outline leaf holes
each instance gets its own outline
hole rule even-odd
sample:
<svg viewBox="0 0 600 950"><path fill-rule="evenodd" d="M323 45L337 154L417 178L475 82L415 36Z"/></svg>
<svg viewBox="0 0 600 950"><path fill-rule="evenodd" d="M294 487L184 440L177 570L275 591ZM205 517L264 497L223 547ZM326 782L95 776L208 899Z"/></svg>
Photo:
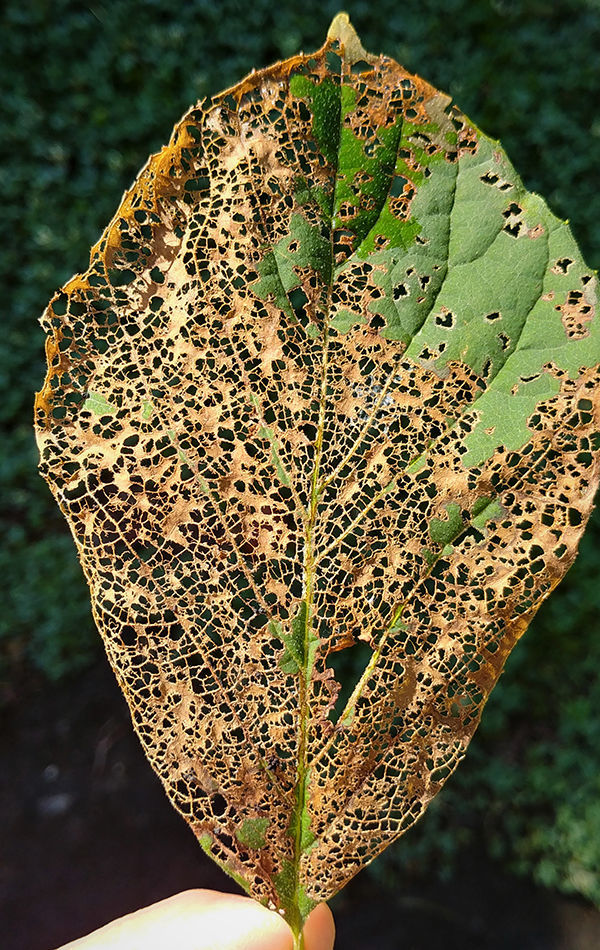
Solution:
<svg viewBox="0 0 600 950"><path fill-rule="evenodd" d="M440 313L436 314L435 321L436 325L446 328L452 328L455 323L455 317L453 313L444 309Z"/></svg>
<svg viewBox="0 0 600 950"><path fill-rule="evenodd" d="M210 800L211 808L213 815L217 817L221 817L225 813L227 805L225 798L219 793L212 796Z"/></svg>
<svg viewBox="0 0 600 950"><path fill-rule="evenodd" d="M184 186L186 191L192 192L205 191L209 189L210 185L210 180L208 176L200 176L196 178L191 178L186 181Z"/></svg>
<svg viewBox="0 0 600 950"><path fill-rule="evenodd" d="M305 423L299 426L299 427L311 444L312 444L316 441L317 433L317 428L314 424L310 423Z"/></svg>
<svg viewBox="0 0 600 950"><path fill-rule="evenodd" d="M155 546L149 543L145 544L145 545L139 541L132 544L132 548L141 561L146 562L156 553L157 549Z"/></svg>
<svg viewBox="0 0 600 950"><path fill-rule="evenodd" d="M507 223L504 227L503 231L513 238L518 238L523 225L521 221L516 222L512 224Z"/></svg>
<svg viewBox="0 0 600 950"><path fill-rule="evenodd" d="M308 301L308 297L302 288L296 288L290 292L289 297L290 303L297 317L300 319L306 318L306 313L305 308Z"/></svg>
<svg viewBox="0 0 600 950"><path fill-rule="evenodd" d="M553 273L564 275L568 272L569 267L573 264L573 260L569 258L565 257L557 260L552 269Z"/></svg>
<svg viewBox="0 0 600 950"><path fill-rule="evenodd" d="M345 201L338 207L338 216L341 220L350 219L354 218L356 211L356 207L353 201Z"/></svg>
<svg viewBox="0 0 600 950"><path fill-rule="evenodd" d="M405 187L408 183L407 179L399 175L395 175L392 181L389 193L391 197L397 198L402 196Z"/></svg>
<svg viewBox="0 0 600 950"><path fill-rule="evenodd" d="M402 298L410 295L410 291L406 284L400 284L394 287L393 292L394 300L398 300Z"/></svg>
<svg viewBox="0 0 600 950"><path fill-rule="evenodd" d="M512 202L509 206L503 213L503 217L507 218L521 214L523 211L522 207L515 202Z"/></svg>
<svg viewBox="0 0 600 950"><path fill-rule="evenodd" d="M480 176L480 180L485 184L490 185L495 185L499 180L499 176L494 173L488 171L484 175Z"/></svg>
<svg viewBox="0 0 600 950"><path fill-rule="evenodd" d="M290 592L292 597L299 600L303 597L303 589L301 580L298 578L294 578L290 585Z"/></svg>
<svg viewBox="0 0 600 950"><path fill-rule="evenodd" d="M484 319L490 322L493 322L501 318L501 316L500 312L496 311L495 311L485 315Z"/></svg>
<svg viewBox="0 0 600 950"><path fill-rule="evenodd" d="M132 282L135 278L135 272L132 270L127 268L125 269L108 269L108 279L113 287L125 286Z"/></svg>
<svg viewBox="0 0 600 950"><path fill-rule="evenodd" d="M219 427L217 431L217 436L220 441L226 443L233 443L235 438L233 430L223 427Z"/></svg>
<svg viewBox="0 0 600 950"><path fill-rule="evenodd" d="M328 665L333 671L336 681L341 685L334 708L330 711L330 720L337 723L343 711L355 685L358 671L362 672L367 666L373 655L373 649L363 641L357 641L342 649L328 655Z"/></svg>
<svg viewBox="0 0 600 950"><path fill-rule="evenodd" d="M363 60L357 60L352 66L350 71L354 74L360 74L370 72L372 72L372 66L367 62Z"/></svg>
<svg viewBox="0 0 600 950"><path fill-rule="evenodd" d="M134 627L130 625L123 625L121 632L121 640L124 645L130 647L135 646L137 642L137 633Z"/></svg>
<svg viewBox="0 0 600 950"><path fill-rule="evenodd" d="M69 307L69 299L66 293L61 293L52 303L52 307L53 313L57 316L61 316L66 314Z"/></svg>
<svg viewBox="0 0 600 950"><path fill-rule="evenodd" d="M300 119L304 122L308 122L312 120L312 115L306 103L302 100L298 100L298 108Z"/></svg>

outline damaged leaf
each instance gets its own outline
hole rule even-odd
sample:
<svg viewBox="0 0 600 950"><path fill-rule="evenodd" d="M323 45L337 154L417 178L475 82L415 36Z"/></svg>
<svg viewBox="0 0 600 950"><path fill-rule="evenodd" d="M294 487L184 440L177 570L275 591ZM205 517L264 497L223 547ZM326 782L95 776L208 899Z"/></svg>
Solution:
<svg viewBox="0 0 600 950"><path fill-rule="evenodd" d="M556 219L539 196L527 192L499 144L484 136L444 95L385 56L366 54L345 15L338 16L322 49L266 68L184 115L167 146L150 158L91 254L90 267L57 293L44 313L49 371L35 406L42 470L71 526L108 656L128 701L136 731L173 804L188 821L203 848L255 898L282 911L297 934L306 915L415 822L461 759L508 655L540 605L572 563L598 484L600 324L596 316L597 281L581 258L567 225ZM334 672L334 659L350 648L364 658L356 682Z"/></svg>

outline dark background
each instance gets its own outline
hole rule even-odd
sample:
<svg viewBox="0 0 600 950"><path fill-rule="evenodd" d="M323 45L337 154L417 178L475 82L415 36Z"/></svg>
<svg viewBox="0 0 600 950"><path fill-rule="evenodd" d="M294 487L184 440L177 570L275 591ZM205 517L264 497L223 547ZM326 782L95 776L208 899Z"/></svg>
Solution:
<svg viewBox="0 0 600 950"><path fill-rule="evenodd" d="M99 925L110 918L189 886L230 886L203 858L192 836L170 807L131 735L128 716L98 642L70 535L37 472L31 424L33 392L43 380L42 334L36 320L54 290L87 263L87 254L148 154L167 141L172 125L193 101L234 83L252 68L321 44L339 0L228 0L77 2L73 0L4 0L0 15L0 282L3 322L0 338L1 511L0 726L0 931L5 950L42 950ZM465 761L423 821L337 899L340 948L423 950L515 947L545 950L586 950L600 946L600 779L600 519L596 513L581 547L581 557L514 653ZM388 0L370 3L351 0L345 5L367 49L386 52L451 95L481 129L500 139L528 187L543 194L556 214L569 220L589 265L600 264L600 3L596 0Z"/></svg>

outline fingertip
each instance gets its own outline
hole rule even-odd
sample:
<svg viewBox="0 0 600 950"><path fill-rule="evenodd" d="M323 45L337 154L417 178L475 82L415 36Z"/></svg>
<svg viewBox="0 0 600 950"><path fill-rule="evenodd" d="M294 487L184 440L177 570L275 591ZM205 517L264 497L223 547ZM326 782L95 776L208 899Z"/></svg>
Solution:
<svg viewBox="0 0 600 950"><path fill-rule="evenodd" d="M145 950L162 950L166 946L174 946L181 950L209 950L218 946L222 950L239 950L243 948L261 950L291 950L292 939L290 929L282 917L247 897L206 890L188 890L114 921L97 931L66 946L61 950L128 950L143 946ZM335 936L335 928L331 912L325 903L316 907L307 920L304 931L305 939L305 950L332 950Z"/></svg>
<svg viewBox="0 0 600 950"><path fill-rule="evenodd" d="M312 911L307 920L304 929L305 950L333 950L335 935L335 925L333 916L331 911L326 903L320 904Z"/></svg>
<svg viewBox="0 0 600 950"><path fill-rule="evenodd" d="M201 889L185 891L112 922L99 930L66 946L61 950L131 950L142 947L146 950L162 950L166 947L176 947L180 950L238 950L242 948L261 950L288 950L291 946L289 927L282 918L251 899L246 897Z"/></svg>

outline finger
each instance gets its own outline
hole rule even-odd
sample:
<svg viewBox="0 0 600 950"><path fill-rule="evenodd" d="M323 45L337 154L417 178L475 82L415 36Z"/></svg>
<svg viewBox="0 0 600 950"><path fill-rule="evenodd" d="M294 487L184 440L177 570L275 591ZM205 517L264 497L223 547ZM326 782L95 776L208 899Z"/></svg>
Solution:
<svg viewBox="0 0 600 950"><path fill-rule="evenodd" d="M307 919L304 930L305 950L332 950L334 945L335 933L335 926L332 913L326 904L319 904L312 912Z"/></svg>
<svg viewBox="0 0 600 950"><path fill-rule="evenodd" d="M175 947L179 950L291 950L292 944L290 930L282 918L249 898L205 890L189 890L115 921L86 937L67 944L62 950L163 950L167 947ZM307 950L330 950L330 944L326 943L328 933L326 916L320 911L315 924L311 924L311 940L318 941L307 945Z"/></svg>

